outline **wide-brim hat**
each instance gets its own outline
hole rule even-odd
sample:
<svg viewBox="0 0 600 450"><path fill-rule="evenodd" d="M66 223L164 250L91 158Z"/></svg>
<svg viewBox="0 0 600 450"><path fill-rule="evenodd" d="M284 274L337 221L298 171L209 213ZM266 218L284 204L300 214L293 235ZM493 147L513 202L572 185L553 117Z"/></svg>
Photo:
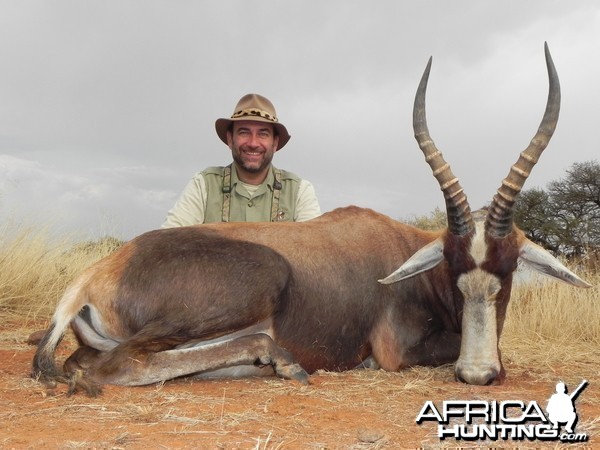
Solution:
<svg viewBox="0 0 600 450"><path fill-rule="evenodd" d="M227 145L227 132L235 121L252 121L269 123L273 125L279 138L277 151L284 147L291 137L288 132L285 126L279 122L273 104L266 98L257 94L247 94L240 99L235 108L234 112L230 118L220 118L216 120L215 127L217 134L222 141Z"/></svg>

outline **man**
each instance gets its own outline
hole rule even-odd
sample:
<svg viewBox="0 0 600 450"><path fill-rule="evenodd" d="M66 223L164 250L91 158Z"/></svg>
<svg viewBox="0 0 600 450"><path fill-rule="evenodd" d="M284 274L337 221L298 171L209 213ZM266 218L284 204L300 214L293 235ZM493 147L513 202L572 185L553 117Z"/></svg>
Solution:
<svg viewBox="0 0 600 450"><path fill-rule="evenodd" d="M566 433L573 433L573 428L577 420L577 416L574 405L574 398L576 393L578 393L579 387L570 397L567 393L566 385L562 382L556 383L556 393L552 395L548 402L546 410L548 414L548 418L552 423L554 429L558 429L559 423L566 423Z"/></svg>
<svg viewBox="0 0 600 450"><path fill-rule="evenodd" d="M211 167L195 175L186 187L174 206L168 213L162 227L166 228L213 222L305 221L320 215L320 207L312 184L292 173L275 168L272 164L273 155L287 144L290 136L285 126L278 121L273 104L266 98L257 94L248 94L240 99L230 119L220 118L215 123L217 135L231 149L234 163L226 167Z"/></svg>

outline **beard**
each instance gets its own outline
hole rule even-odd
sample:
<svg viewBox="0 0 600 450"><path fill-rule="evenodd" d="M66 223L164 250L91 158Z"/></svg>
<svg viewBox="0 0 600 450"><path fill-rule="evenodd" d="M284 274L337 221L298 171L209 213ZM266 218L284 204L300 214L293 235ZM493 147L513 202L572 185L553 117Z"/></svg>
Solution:
<svg viewBox="0 0 600 450"><path fill-rule="evenodd" d="M233 159L238 166L249 173L259 173L265 170L271 163L273 158L274 152L264 152L262 155L262 161L258 162L252 161L246 161L243 157L243 151L241 150L232 152Z"/></svg>

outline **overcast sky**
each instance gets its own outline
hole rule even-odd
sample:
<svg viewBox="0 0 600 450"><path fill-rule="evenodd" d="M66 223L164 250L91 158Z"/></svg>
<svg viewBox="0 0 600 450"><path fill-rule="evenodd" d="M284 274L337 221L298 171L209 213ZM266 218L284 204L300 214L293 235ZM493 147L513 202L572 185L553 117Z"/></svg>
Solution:
<svg viewBox="0 0 600 450"><path fill-rule="evenodd" d="M600 121L600 3L596 0L422 1L284 0L270 1L28 0L0 1L0 222L50 225L57 231L94 239L109 234L126 239L159 226L192 175L208 166L229 164L232 156L213 131L216 118L230 116L240 96L254 91L271 99L293 138L275 157L275 164L313 182L323 211L350 204L368 207L398 219L426 214L443 204L442 194L413 137L411 114L415 91L429 56L434 56L426 103L430 133L463 185L473 209L486 204L536 131L542 117L548 90L543 44L547 40L559 74L562 90L562 107L557 132L525 187L545 187L549 181L561 178L573 163L600 158L596 134Z"/></svg>

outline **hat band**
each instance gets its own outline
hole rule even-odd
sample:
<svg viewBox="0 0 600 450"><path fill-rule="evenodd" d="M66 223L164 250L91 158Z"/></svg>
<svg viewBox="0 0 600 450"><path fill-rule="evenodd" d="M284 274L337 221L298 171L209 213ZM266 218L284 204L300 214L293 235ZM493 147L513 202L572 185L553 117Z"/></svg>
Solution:
<svg viewBox="0 0 600 450"><path fill-rule="evenodd" d="M257 116L268 120L274 122L278 122L277 117L265 111L258 109L253 108L249 109L240 110L234 113L231 117L232 119L237 118L251 116Z"/></svg>

